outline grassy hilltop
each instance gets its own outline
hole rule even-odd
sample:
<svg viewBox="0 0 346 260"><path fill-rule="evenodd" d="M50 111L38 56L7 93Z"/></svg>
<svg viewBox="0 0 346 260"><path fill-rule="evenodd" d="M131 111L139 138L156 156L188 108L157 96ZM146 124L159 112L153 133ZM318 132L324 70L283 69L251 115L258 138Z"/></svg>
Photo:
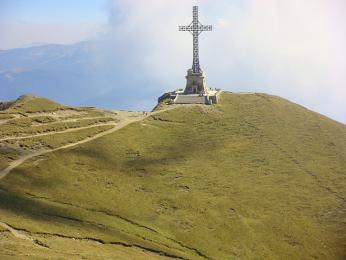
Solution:
<svg viewBox="0 0 346 260"><path fill-rule="evenodd" d="M223 93L219 104L211 106L183 105L172 107L161 105L162 110L112 133L80 145L31 158L13 170L0 181L0 221L31 239L26 240L13 237L6 226L0 224L1 258L15 257L89 259L158 259L165 258L212 259L344 259L346 255L346 126L278 97L262 94L241 94ZM18 143L4 143L2 149L8 145L20 147ZM0 135L9 136L13 134L2 131ZM28 144L28 149L38 149ZM15 131L10 126L7 131Z"/></svg>

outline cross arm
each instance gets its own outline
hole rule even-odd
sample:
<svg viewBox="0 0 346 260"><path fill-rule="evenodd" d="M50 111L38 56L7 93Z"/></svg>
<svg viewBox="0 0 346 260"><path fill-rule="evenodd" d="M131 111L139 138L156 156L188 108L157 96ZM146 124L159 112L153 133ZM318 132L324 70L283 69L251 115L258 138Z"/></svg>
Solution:
<svg viewBox="0 0 346 260"><path fill-rule="evenodd" d="M188 25L190 26L179 26L179 31L192 31L193 30L192 26Z"/></svg>
<svg viewBox="0 0 346 260"><path fill-rule="evenodd" d="M200 25L200 30L203 31L212 31L212 25Z"/></svg>
<svg viewBox="0 0 346 260"><path fill-rule="evenodd" d="M196 31L200 32L205 31L212 31L212 25L204 25L200 24L199 26L195 27L193 25L185 26L179 26L179 31L187 31L191 32Z"/></svg>

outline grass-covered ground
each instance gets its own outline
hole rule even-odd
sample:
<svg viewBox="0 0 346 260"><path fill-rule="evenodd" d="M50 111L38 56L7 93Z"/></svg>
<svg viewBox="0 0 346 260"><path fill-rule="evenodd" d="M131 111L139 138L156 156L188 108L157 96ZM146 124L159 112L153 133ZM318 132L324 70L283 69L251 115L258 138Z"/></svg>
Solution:
<svg viewBox="0 0 346 260"><path fill-rule="evenodd" d="M74 108L61 105L44 98L28 95L22 96L12 103L10 107L0 111L0 179L1 177L1 171L22 158L39 150L54 149L68 144L72 144L94 136L112 128L120 121L118 114L112 111L108 111L91 108Z"/></svg>
<svg viewBox="0 0 346 260"><path fill-rule="evenodd" d="M13 116L9 114L5 113L0 113L0 120L6 119L10 119L14 117Z"/></svg>
<svg viewBox="0 0 346 260"><path fill-rule="evenodd" d="M44 112L48 112L67 109L68 107L65 106L54 102L48 99L40 97L37 97L29 95L24 95L20 97L12 104L8 110L10 112L14 112L19 113L17 112L26 113Z"/></svg>
<svg viewBox="0 0 346 260"><path fill-rule="evenodd" d="M99 133L113 128L113 126L94 126L89 128L80 130L63 133L57 133L53 135L47 135L17 140L10 140L3 142L8 146L12 147L14 146L18 146L24 149L35 149L33 150L48 148L54 149L67 144L77 142L86 138L91 137Z"/></svg>
<svg viewBox="0 0 346 260"><path fill-rule="evenodd" d="M224 93L219 104L214 106L185 105L154 115L141 122L132 124L111 134L82 145L33 158L14 170L0 182L0 220L42 242L46 248L35 247L38 257L43 252L61 252L61 257L75 250L76 244L69 241L87 242L94 246L89 247L79 246L78 255L93 259L109 249L109 258L139 259L131 250L142 250L158 257L166 256L199 259L345 259L346 241L346 126L278 97L261 94L242 95ZM11 243L12 252L18 250L15 243Z"/></svg>
<svg viewBox="0 0 346 260"><path fill-rule="evenodd" d="M37 123L38 119L34 118L29 118L13 119L9 121L1 126L2 130L0 134L0 138L4 138L8 137L19 136L17 137L23 136L37 134L53 132L59 131L63 131L68 129L79 128L99 124L113 122L116 120L114 118L106 117L101 118L93 119L81 119L77 121L57 122L44 123L40 124L33 125L33 123Z"/></svg>
<svg viewBox="0 0 346 260"><path fill-rule="evenodd" d="M53 242L51 247L47 248L22 239L16 238L11 234L0 227L0 232L1 250L0 255L2 260L13 259L28 259L32 260L43 259L93 259L97 260L114 259L114 250L116 247L117 255L117 259L133 259L144 260L153 259L153 260L166 258L162 256L156 256L158 255L139 248L124 247L120 245L104 245L100 243L86 240L78 240L70 238L58 237L48 237L49 241ZM60 249L64 247L64 251Z"/></svg>
<svg viewBox="0 0 346 260"><path fill-rule="evenodd" d="M19 150L14 148L9 145L2 144L0 147L0 170L1 170L7 167L10 162L19 158L20 154L20 152Z"/></svg>

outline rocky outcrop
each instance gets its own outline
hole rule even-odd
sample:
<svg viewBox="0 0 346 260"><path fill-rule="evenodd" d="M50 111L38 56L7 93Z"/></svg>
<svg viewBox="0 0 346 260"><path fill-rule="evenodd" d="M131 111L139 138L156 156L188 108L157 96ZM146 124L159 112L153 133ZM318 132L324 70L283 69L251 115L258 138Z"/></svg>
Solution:
<svg viewBox="0 0 346 260"><path fill-rule="evenodd" d="M15 101L0 101L0 110L4 110L9 108L14 102Z"/></svg>

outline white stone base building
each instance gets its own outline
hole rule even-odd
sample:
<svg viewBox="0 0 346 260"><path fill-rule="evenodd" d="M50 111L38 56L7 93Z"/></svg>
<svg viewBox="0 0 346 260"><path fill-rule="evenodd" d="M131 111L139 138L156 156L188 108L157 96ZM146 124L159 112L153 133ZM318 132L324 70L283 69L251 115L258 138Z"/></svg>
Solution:
<svg viewBox="0 0 346 260"><path fill-rule="evenodd" d="M159 103L163 100L168 98L172 100L176 104L204 104L209 105L218 103L218 97L221 92L220 90L212 90L207 87L206 81L206 77L202 70L200 73L193 73L192 69L189 69L186 78L186 86L184 90L178 90L170 93L166 93L159 98Z"/></svg>

